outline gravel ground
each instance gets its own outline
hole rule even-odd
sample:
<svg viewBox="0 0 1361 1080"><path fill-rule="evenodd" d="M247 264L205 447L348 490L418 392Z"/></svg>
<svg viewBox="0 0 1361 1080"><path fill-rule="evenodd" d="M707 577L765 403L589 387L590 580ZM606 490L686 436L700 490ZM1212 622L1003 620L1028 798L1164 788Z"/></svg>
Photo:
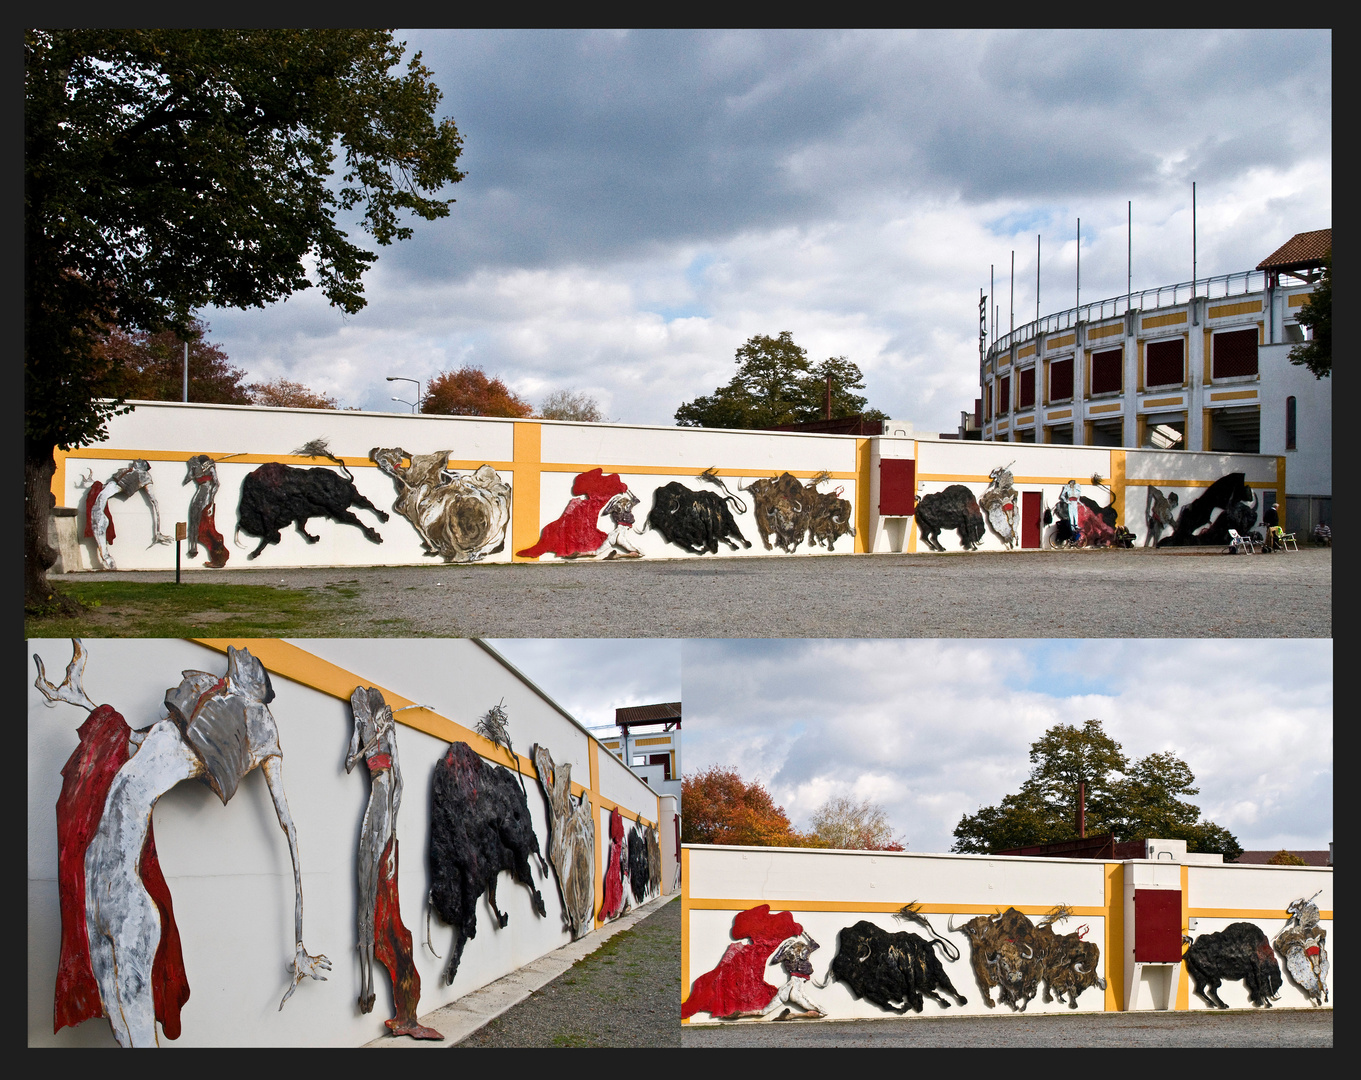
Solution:
<svg viewBox="0 0 1361 1080"><path fill-rule="evenodd" d="M1182 1048L1333 1047L1333 1010L1273 1010L1107 1013L1072 1015L999 1016L869 1020L854 1022L777 1023L745 1023L722 1026L683 1026L681 1041L682 1048L783 1047L891 1048L902 1047L964 1048Z"/></svg>
<svg viewBox="0 0 1361 1080"><path fill-rule="evenodd" d="M321 589L331 586L358 593L341 616L318 625L315 636L640 637L1332 637L1331 548L1305 548L1267 556L1225 556L1216 549L1154 549L821 557L744 557L596 562L194 572L192 581L229 581ZM173 573L108 573L133 580L173 580Z"/></svg>
<svg viewBox="0 0 1361 1080"><path fill-rule="evenodd" d="M678 1047L681 1035L679 1013L681 994L681 904L675 899L629 929L618 934L524 1001L458 1043L456 1047Z"/></svg>

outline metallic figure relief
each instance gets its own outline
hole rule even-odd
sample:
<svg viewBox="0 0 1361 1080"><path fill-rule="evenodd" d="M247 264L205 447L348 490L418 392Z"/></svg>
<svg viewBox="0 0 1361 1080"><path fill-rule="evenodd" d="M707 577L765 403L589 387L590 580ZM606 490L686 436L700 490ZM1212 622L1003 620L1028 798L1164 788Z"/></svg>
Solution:
<svg viewBox="0 0 1361 1080"><path fill-rule="evenodd" d="M1071 917L1069 908L1060 904L1036 925L1013 907L991 916L980 915L955 928L951 917L948 930L964 933L970 942L972 967L987 1007L995 1008L990 989L998 987L998 1001L1021 1013L1039 990L1040 982L1045 983L1044 1002L1052 1001L1051 992L1062 1002L1067 994L1069 1008L1077 1009L1077 997L1092 985L1104 990L1107 982L1097 971L1100 959L1099 946L1083 940L1087 928L1065 935L1055 935L1052 926Z"/></svg>
<svg viewBox="0 0 1361 1080"><path fill-rule="evenodd" d="M1103 481L1099 474L1092 474L1090 484L1106 491L1111 503L1103 507L1093 499L1081 494L1081 485L1075 480L1070 480L1060 491L1058 504L1052 515L1046 514L1046 525L1052 516L1052 531L1047 530L1047 547L1133 547L1134 535L1118 523L1118 509L1115 505L1114 493Z"/></svg>
<svg viewBox="0 0 1361 1080"><path fill-rule="evenodd" d="M855 996L886 1010L901 1014L910 1010L921 1013L926 996L947 1009L951 1004L939 995L941 991L951 995L961 1006L968 1002L953 986L935 950L938 946L952 962L960 953L949 941L936 934L929 940L906 931L890 932L869 921L863 920L839 931L837 952L830 966L824 985L834 979L845 984ZM929 927L922 916L913 913L911 917Z"/></svg>
<svg viewBox="0 0 1361 1080"><path fill-rule="evenodd" d="M492 466L483 465L470 475L460 475L447 468L450 450L415 456L401 448L372 448L368 457L396 483L399 495L392 510L409 520L420 535L426 555L442 557L445 562L474 562L503 550L510 519L510 488Z"/></svg>
<svg viewBox="0 0 1361 1080"><path fill-rule="evenodd" d="M734 915L730 935L735 942L729 945L715 967L696 978L682 1007L682 1019L703 1011L716 1019L732 1020L761 1018L769 1015L774 1007L791 1002L805 1014L821 1015L797 986L793 979L805 980L813 973L808 957L817 946L788 911L772 913L767 903ZM765 982L765 970L778 957L787 977L784 986L778 987ZM794 948L793 943L803 938L803 947ZM791 1009L787 1019L796 1019Z"/></svg>
<svg viewBox="0 0 1361 1080"><path fill-rule="evenodd" d="M279 1005L281 1009L304 976L324 980L331 963L323 956L307 954L302 941L302 889L295 828L284 792L277 726L268 708L274 692L263 666L246 649L229 648L226 676L186 670L182 683L165 694L169 717L135 733L127 742L137 746L113 774L84 856L84 915L91 973L117 1042L124 1046L156 1045L156 1019L172 1011L164 1000L165 992L188 998L156 971L163 944L171 945L163 913L170 906L158 871L149 871L152 812L160 796L184 779L201 778L227 803L243 775L259 766L264 772L280 823L288 839L295 884L295 948L291 982ZM50 701L90 704L79 686L78 655L60 688L47 683L39 661L38 687Z"/></svg>
<svg viewBox="0 0 1361 1080"><path fill-rule="evenodd" d="M758 534L767 550L772 550L772 537L776 546L790 554L806 539L809 547L824 546L831 550L840 535L856 536L851 517L850 501L840 498L841 488L829 493L818 492L817 487L830 478L827 472L820 473L802 485L792 474L785 472L776 477L759 479L739 490L751 491Z"/></svg>
<svg viewBox="0 0 1361 1080"><path fill-rule="evenodd" d="M1009 551L1019 543L1019 536L1016 527L1018 495L1014 486L1014 478L1007 465L996 468L991 472L989 485L978 499L979 508L984 516L986 525Z"/></svg>
<svg viewBox="0 0 1361 1080"><path fill-rule="evenodd" d="M301 469L274 462L263 465L247 475L243 481L238 509L237 534L244 532L261 540L247 557L254 560L268 545L282 543L282 527L293 524L309 545L318 542L320 537L307 533L306 524L311 517L322 517L358 528L372 543L382 543L382 537L352 514L350 506L371 511L382 522L388 522L389 516L356 490L352 475L341 459L331 455L323 440L315 440L294 452L301 456L326 457L338 464L343 476L321 467Z"/></svg>
<svg viewBox="0 0 1361 1080"><path fill-rule="evenodd" d="M1326 947L1326 932L1319 924L1319 911L1313 900L1318 896L1317 892L1314 897L1295 899L1286 908L1290 918L1272 941L1275 947L1285 959L1286 972L1290 979L1317 1007L1329 1000L1327 981L1329 962Z"/></svg>
<svg viewBox="0 0 1361 1080"><path fill-rule="evenodd" d="M1192 981L1194 993L1209 1005L1223 1009L1229 1008L1219 996L1217 992L1223 981L1244 981L1253 1007L1271 1007L1271 1001L1277 999L1282 985L1282 976L1270 943L1261 929L1250 922L1235 922L1218 932L1200 935L1187 949L1183 957L1188 975Z"/></svg>
<svg viewBox="0 0 1361 1080"><path fill-rule="evenodd" d="M631 509L638 501L618 474L604 474L602 467L576 475L571 491L572 496L559 517L543 527L537 544L516 553L519 557L536 558L550 552L561 558L593 557L608 552L607 558L618 554L624 557L637 557L642 554L627 541L626 533L632 521ZM609 534L598 527L602 515L610 518L612 530Z"/></svg>
<svg viewBox="0 0 1361 1080"><path fill-rule="evenodd" d="M940 491L927 494L918 499L915 518L920 537L932 550L942 553L945 549L938 539L943 530L954 529L958 536L963 550L976 550L984 535L985 527L982 511L977 500L969 488L961 484L952 484Z"/></svg>
<svg viewBox="0 0 1361 1080"><path fill-rule="evenodd" d="M1219 478L1194 500L1181 508L1171 534L1158 540L1157 546L1188 546L1192 545L1225 546L1229 543L1228 529L1232 528L1242 535L1248 535L1258 523L1259 499L1246 482L1245 473L1235 472Z"/></svg>
<svg viewBox="0 0 1361 1080"><path fill-rule="evenodd" d="M608 855L603 880L603 896L599 916L601 921L612 919L622 913L624 906L624 895L622 853L624 837L624 820L620 811L616 809L610 812Z"/></svg>
<svg viewBox="0 0 1361 1080"><path fill-rule="evenodd" d="M555 870L563 906L563 918L575 941L593 929L595 833L592 809L584 791L576 801L571 795L570 763L555 764L547 748L536 744L531 747L531 756L548 805L550 825L549 861Z"/></svg>
<svg viewBox="0 0 1361 1080"><path fill-rule="evenodd" d="M215 462L207 454L197 454L187 460L187 474L182 484L194 483L195 487L188 511L188 558L197 558L199 543L204 544L210 559L203 565L212 568L223 568L231 555L222 536L215 528L215 499L220 486Z"/></svg>
<svg viewBox="0 0 1361 1080"><path fill-rule="evenodd" d="M740 514L746 511L746 504L729 491L713 469L708 469L697 478L721 487L723 495L712 491L691 489L678 482L671 482L654 490L652 507L642 530L655 529L668 542L691 554L717 553L720 541L734 551L751 546L740 531L733 517L733 512Z"/></svg>
<svg viewBox="0 0 1361 1080"><path fill-rule="evenodd" d="M125 500L140 490L150 507L152 516L152 544L171 544L174 538L161 532L158 504L153 493L149 462L144 459L135 459L128 465L118 470L105 482L94 481L90 484L86 500L84 536L95 541L98 569L117 570L108 546L115 538L114 524L108 502L113 497ZM87 479L92 480L92 475L87 474Z"/></svg>
<svg viewBox="0 0 1361 1080"><path fill-rule="evenodd" d="M1175 513L1180 499L1176 491L1165 495L1157 487L1150 485L1147 489L1147 496L1145 514L1146 533L1143 546L1156 546L1163 533L1175 529Z"/></svg>
<svg viewBox="0 0 1361 1080"><path fill-rule="evenodd" d="M432 817L429 856L431 879L430 905L454 932L454 945L441 979L446 986L453 982L466 942L477 935L477 901L485 894L501 928L508 926L509 916L496 906L497 879L503 869L530 892L534 911L541 917L547 915L543 897L534 886L529 861L531 854L540 861L542 874L546 873L524 790L506 768L487 763L464 741L451 744L435 767L432 790Z"/></svg>
<svg viewBox="0 0 1361 1080"><path fill-rule="evenodd" d="M398 887L398 841L396 828L403 787L393 713L379 690L360 686L350 695L354 726L345 765L349 774L362 759L370 776L370 793L361 824L356 864L359 895L358 922L358 948L360 953L361 985L358 1002L361 1013L371 1013L375 1002L373 967L375 958L388 969L393 991L395 1017L384 1022L394 1035L407 1035L413 1038L443 1040L443 1034L417 1022L421 980L414 962L412 934L401 920Z"/></svg>

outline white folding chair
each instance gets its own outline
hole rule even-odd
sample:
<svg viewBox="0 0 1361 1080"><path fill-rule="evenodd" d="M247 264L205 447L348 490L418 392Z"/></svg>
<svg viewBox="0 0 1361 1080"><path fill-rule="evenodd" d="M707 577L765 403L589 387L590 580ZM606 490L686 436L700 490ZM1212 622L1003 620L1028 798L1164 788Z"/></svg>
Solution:
<svg viewBox="0 0 1361 1080"><path fill-rule="evenodd" d="M1230 541L1227 554L1236 554L1240 553L1253 554L1255 550L1254 538L1250 535L1241 535L1231 527L1228 531Z"/></svg>
<svg viewBox="0 0 1361 1080"><path fill-rule="evenodd" d="M1272 530L1279 546L1286 550L1298 550L1295 533L1285 533L1281 526L1275 526Z"/></svg>

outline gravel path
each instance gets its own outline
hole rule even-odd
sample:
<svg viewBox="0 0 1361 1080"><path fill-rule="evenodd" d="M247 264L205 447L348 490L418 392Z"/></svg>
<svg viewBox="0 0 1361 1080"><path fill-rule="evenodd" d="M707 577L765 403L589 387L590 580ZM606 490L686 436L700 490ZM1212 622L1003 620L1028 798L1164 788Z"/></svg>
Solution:
<svg viewBox="0 0 1361 1080"><path fill-rule="evenodd" d="M1216 549L1155 549L787 558L746 557L558 563L195 572L191 580L273 584L354 594L338 616L317 627L315 636L650 637L1330 637L1332 633L1331 548L1307 548L1268 556L1225 556ZM146 581L174 580L171 573L106 574Z"/></svg>
<svg viewBox="0 0 1361 1080"><path fill-rule="evenodd" d="M1060 1048L1095 1047L1107 1048L1148 1047L1166 1048L1333 1047L1333 1010L1273 1010L1107 1013L1076 1015L1008 1015L802 1023L745 1023L722 1026L684 1026L681 1037L681 1047L817 1047Z"/></svg>
<svg viewBox="0 0 1361 1080"><path fill-rule="evenodd" d="M674 899L632 927L620 933L525 1000L458 1043L456 1047L677 1047L680 1043L680 999L681 904Z"/></svg>

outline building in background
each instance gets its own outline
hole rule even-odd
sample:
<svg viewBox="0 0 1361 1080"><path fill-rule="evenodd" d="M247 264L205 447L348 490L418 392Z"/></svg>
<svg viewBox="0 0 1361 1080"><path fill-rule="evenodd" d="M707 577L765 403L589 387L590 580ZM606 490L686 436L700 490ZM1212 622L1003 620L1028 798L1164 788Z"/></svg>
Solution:
<svg viewBox="0 0 1361 1080"><path fill-rule="evenodd" d="M1318 523L1331 524L1331 378L1317 379L1305 368L1288 363L1289 350L1306 337L1296 318L1312 293L1331 248L1331 229L1297 234L1251 270L1147 290L1048 315L1000 337L986 351L981 363L982 440L991 441L1281 455L1287 459L1283 523L1287 530L1308 536Z"/></svg>
<svg viewBox="0 0 1361 1080"><path fill-rule="evenodd" d="M674 795L679 806L681 791L680 739L682 712L681 702L671 702L616 709L616 725L620 734L612 738L601 735L601 745L615 755L659 795Z"/></svg>

